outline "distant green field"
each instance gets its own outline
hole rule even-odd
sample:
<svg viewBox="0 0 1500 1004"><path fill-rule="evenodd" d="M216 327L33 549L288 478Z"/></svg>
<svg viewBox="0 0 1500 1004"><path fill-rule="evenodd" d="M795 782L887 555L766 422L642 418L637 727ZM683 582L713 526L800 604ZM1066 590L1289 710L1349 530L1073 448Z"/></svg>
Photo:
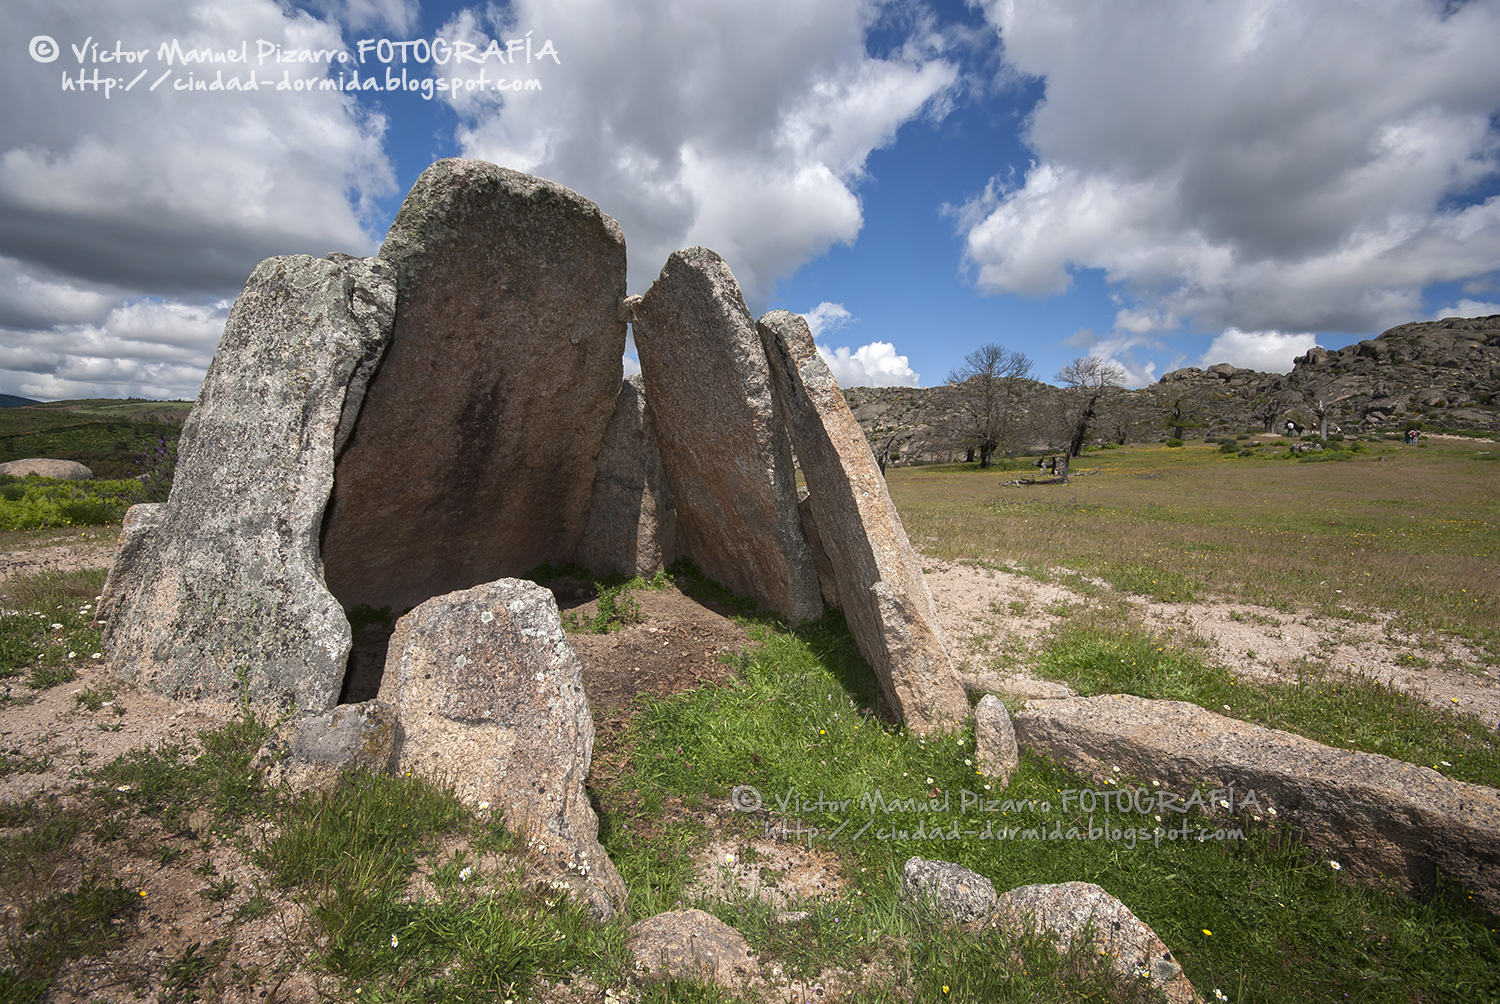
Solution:
<svg viewBox="0 0 1500 1004"><path fill-rule="evenodd" d="M135 463L147 444L164 435L174 440L193 403L182 401L163 401L96 399L54 402L24 407L0 408L0 463L36 457L71 460L84 464L100 479L130 478L142 471Z"/></svg>
<svg viewBox="0 0 1500 1004"><path fill-rule="evenodd" d="M1250 457L1221 454L1216 446L1193 443L1181 448L1142 444L1087 454L1074 462L1076 475L1068 485L1006 486L1020 471L980 471L972 464L891 469L887 485L916 548L937 557L1016 563L1039 572L1059 567L1103 579L1119 590L1171 602L1216 595L1281 608L1307 607L1328 615L1375 608L1395 611L1402 630L1450 630L1500 654L1500 443L1437 440L1419 447L1373 443L1361 454L1338 451L1339 462L1276 459L1287 442L1272 440Z"/></svg>

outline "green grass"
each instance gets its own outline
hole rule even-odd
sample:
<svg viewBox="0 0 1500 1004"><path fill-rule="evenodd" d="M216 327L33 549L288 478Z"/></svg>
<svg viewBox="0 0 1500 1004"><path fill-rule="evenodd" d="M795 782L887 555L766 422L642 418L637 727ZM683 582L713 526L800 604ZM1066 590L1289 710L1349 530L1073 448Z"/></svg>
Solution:
<svg viewBox="0 0 1500 1004"><path fill-rule="evenodd" d="M132 480L95 480L75 481L48 479L29 474L23 479L0 484L0 529L15 531L48 527L97 526L119 522L130 505L146 499L142 483ZM0 478L14 478L8 474Z"/></svg>
<svg viewBox="0 0 1500 1004"><path fill-rule="evenodd" d="M999 890L1036 882L1093 881L1117 896L1161 935L1205 995L1217 986L1247 1001L1383 1001L1485 999L1500 992L1500 954L1490 920L1472 911L1461 894L1448 889L1422 903L1345 883L1281 829L1244 820L1244 839L1126 844L1083 840L985 840L987 824L1089 826L1082 814L1025 808L1056 800L1061 789L1090 785L1047 761L1027 754L1007 789L982 795L1001 802L995 813L962 806L966 790L978 796L985 784L969 763L973 748L969 734L915 738L881 728L859 712L874 696L867 671L861 673L843 627L832 617L793 635L760 626L760 649L742 663L743 682L706 688L651 704L630 731L635 774L620 780L645 806L725 793L737 784L753 784L775 821L787 820L789 838L831 848L841 856L851 889L825 908L859 936L839 935L814 951L817 961L856 964L859 948L891 947L912 922L890 907L895 873L912 854L958 862L990 878ZM637 914L672 906L685 885L684 851L706 835L690 825L664 832L635 816L607 813L602 839L626 877ZM957 955L952 934L910 948L912 984L922 999L940 996L940 984L964 985L966 999L1012 999L1003 970L980 963L987 950ZM860 799L879 789L884 799L947 800L946 811L889 813L860 809ZM790 951L794 965L808 967L805 932L794 951L764 925L750 940L767 957ZM762 836L765 820L745 818L746 838ZM739 904L702 904L732 921ZM1054 979L1042 999L1070 999ZM819 799L850 804L833 812L816 807ZM958 823L957 839L933 839L934 830L949 834Z"/></svg>
<svg viewBox="0 0 1500 1004"><path fill-rule="evenodd" d="M1216 446L1135 445L1088 455L1079 465L1098 472L1064 486L1001 488L1007 477L963 464L893 469L887 483L915 546L936 557L1046 568L1059 566L1104 579L1123 591L1166 601L1214 595L1283 609L1296 606L1331 615L1341 609L1378 609L1396 612L1396 631L1454 633L1485 649L1492 664L1500 665L1500 525L1492 500L1500 493L1500 471L1479 448L1488 444L1439 442L1423 453L1399 446L1371 444L1363 455L1337 451L1350 462L1314 468L1278 459L1264 448L1245 458L1220 454Z"/></svg>
<svg viewBox="0 0 1500 1004"><path fill-rule="evenodd" d="M50 571L0 584L0 601L8 611L0 614L0 680L24 676L30 689L43 689L73 680L77 664L91 660L101 651L100 634L94 623L97 599L106 576L103 569L64 572Z"/></svg>

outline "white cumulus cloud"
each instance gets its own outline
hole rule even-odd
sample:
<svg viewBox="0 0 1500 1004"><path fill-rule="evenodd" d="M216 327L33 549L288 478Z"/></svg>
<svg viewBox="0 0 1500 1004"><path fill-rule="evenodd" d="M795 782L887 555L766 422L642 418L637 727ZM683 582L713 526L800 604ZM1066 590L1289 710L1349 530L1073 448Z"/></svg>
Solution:
<svg viewBox="0 0 1500 1004"><path fill-rule="evenodd" d="M1245 331L1231 327L1215 337L1197 364L1202 367L1224 363L1265 372L1286 373L1292 371L1294 359L1316 345L1316 336L1310 333L1288 333L1273 331Z"/></svg>
<svg viewBox="0 0 1500 1004"><path fill-rule="evenodd" d="M816 338L844 327L853 320L853 315L843 305L824 301L802 315L809 327L811 334Z"/></svg>
<svg viewBox="0 0 1500 1004"><path fill-rule="evenodd" d="M1192 0L1166 5L1125 5L1099 1L1061 6L1036 0L986 0L986 16L998 30L1010 70L1045 81L1045 98L1034 110L1024 137L1037 158L1018 187L997 180L960 214L977 283L984 291L1053 296L1069 288L1076 269L1100 269L1125 300L1115 326L1129 332L1170 332L1184 324L1210 331L1376 330L1420 316L1424 286L1485 277L1500 269L1500 197L1464 198L1500 172L1500 59L1500 4L1441 4L1418 0L1384 0L1355 4L1291 0Z"/></svg>
<svg viewBox="0 0 1500 1004"><path fill-rule="evenodd" d="M912 370L907 356L897 355L893 343L875 341L852 351L847 347L831 348L824 345L817 345L819 353L827 364L841 387L864 386L882 387L895 386L920 387L920 375Z"/></svg>
<svg viewBox="0 0 1500 1004"><path fill-rule="evenodd" d="M326 64L256 64L257 38L295 49L343 49L340 26L273 0L98 0L63 5L23 0L0 6L0 35L23 43L0 64L0 87L14 99L0 103L0 324L11 364L0 364L0 390L31 396L194 396L223 325L223 299L234 296L258 260L277 254L374 253L378 239L371 226L374 200L394 191L394 174L382 146L384 122L338 91L190 91L173 87L186 79L248 78L297 80L324 76ZM96 62L86 43L146 53L147 79L109 96L60 88L61 75L98 70L106 76L119 64ZM172 78L149 90L167 64L157 58L160 44L176 39L182 48L223 52L246 41L250 63L174 64ZM329 7L372 24L410 25L412 6L399 0L352 0ZM60 44L60 57L49 64L29 59L24 40L48 34Z"/></svg>
<svg viewBox="0 0 1500 1004"><path fill-rule="evenodd" d="M586 194L619 221L630 242L630 286L643 292L672 250L693 245L710 246L729 262L753 311L759 313L774 282L835 244L853 242L864 221L855 188L870 152L892 142L901 123L943 107L941 100L959 76L956 64L942 57L942 38L913 29L911 40L887 58L868 55L864 36L881 8L868 0L652 0L640 5L603 0L517 0L508 6L460 12L443 30L447 37L471 40L523 38L531 31L534 53L549 38L558 56L506 67L506 73L539 81L540 90L450 96L463 121L458 138L465 154L550 178Z"/></svg>

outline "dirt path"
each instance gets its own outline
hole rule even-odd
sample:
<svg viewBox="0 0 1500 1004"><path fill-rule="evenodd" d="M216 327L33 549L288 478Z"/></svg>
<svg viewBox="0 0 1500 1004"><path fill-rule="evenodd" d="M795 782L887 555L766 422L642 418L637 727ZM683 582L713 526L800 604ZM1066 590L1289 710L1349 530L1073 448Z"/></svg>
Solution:
<svg viewBox="0 0 1500 1004"><path fill-rule="evenodd" d="M1291 614L1239 602L1156 603L1130 597L1127 601L1144 627L1156 633L1174 632L1202 639L1210 645L1210 658L1217 664L1253 680L1294 680L1307 666L1377 680L1437 706L1476 713L1491 728L1500 727L1500 679L1493 667L1485 667L1480 675L1452 666L1481 666L1480 656L1457 639L1443 638L1436 650L1391 628L1392 613L1370 612L1371 621L1336 620L1302 611ZM942 623L967 673L996 672L1026 678L1027 655L1074 612L1098 601L1058 585L1039 582L1019 574L924 558Z"/></svg>

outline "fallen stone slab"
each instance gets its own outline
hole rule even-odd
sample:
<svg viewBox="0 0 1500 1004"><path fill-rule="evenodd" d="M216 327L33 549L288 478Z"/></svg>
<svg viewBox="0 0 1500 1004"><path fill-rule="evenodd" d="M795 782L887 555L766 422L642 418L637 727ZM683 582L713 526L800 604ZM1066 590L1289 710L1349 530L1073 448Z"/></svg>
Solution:
<svg viewBox="0 0 1500 1004"><path fill-rule="evenodd" d="M321 711L337 703L350 644L350 628L339 603L325 586L316 540L333 483L337 443L360 406L360 393L389 339L396 298L395 272L380 260L334 255L321 259L298 255L267 259L256 267L234 305L194 408L182 428L172 491L165 505L133 508L101 600L104 651L114 675L174 698L233 699L245 672L251 701Z"/></svg>
<svg viewBox="0 0 1500 1004"><path fill-rule="evenodd" d="M1048 934L1061 951L1069 951L1077 939L1088 936L1088 944L1108 958L1111 970L1128 979L1145 978L1173 1004L1198 1004L1202 999L1168 949L1152 929L1133 914L1124 904L1095 884L1083 882L1029 885L999 895L991 918L994 925L1011 931Z"/></svg>
<svg viewBox="0 0 1500 1004"><path fill-rule="evenodd" d="M619 226L592 202L555 183L477 160L447 159L434 163L418 178L393 222L379 255L398 275L398 295L391 344L369 387L349 441L339 456L321 546L327 584L342 603L403 611L432 597L524 572L546 561L571 562L587 523L600 445L620 391L626 328L617 311L626 290L626 248Z"/></svg>
<svg viewBox="0 0 1500 1004"><path fill-rule="evenodd" d="M694 978L730 989L740 988L758 973L759 967L747 942L736 930L704 911L695 908L664 912L641 920L628 929L626 947L635 959L638 971L681 978Z"/></svg>
<svg viewBox="0 0 1500 1004"><path fill-rule="evenodd" d="M657 280L632 310L636 348L683 542L689 556L707 576L781 614L794 623L819 617L823 608L812 552L801 524L790 443L755 324L728 265L711 249L695 247L671 253Z"/></svg>
<svg viewBox="0 0 1500 1004"><path fill-rule="evenodd" d="M400 618L391 637L379 699L397 709L403 728L398 750L398 768L452 789L458 798L472 806L487 807L523 838L532 857L572 876L573 886L597 918L606 919L624 906L625 883L598 841L598 821L584 788L593 750L594 726L582 683L582 666L567 642L552 592L528 580L503 579L430 599Z"/></svg>
<svg viewBox="0 0 1500 1004"><path fill-rule="evenodd" d="M1030 702L1013 720L1018 741L1081 773L1104 777L1116 767L1126 775L1162 781L1185 793L1202 784L1233 791L1234 809L1252 789L1262 812L1298 829L1306 842L1358 878L1394 880L1407 890L1430 890L1440 869L1445 878L1464 884L1485 909L1500 914L1500 790L1448 779L1434 770L1377 755L1332 748L1298 735L1230 719L1185 702L1156 701L1125 695L1105 696Z"/></svg>
<svg viewBox="0 0 1500 1004"><path fill-rule="evenodd" d="M304 714L283 722L257 753L255 763L265 771L265 782L271 786L284 786L295 792L331 788L348 771L358 771L375 774L392 773L396 770L401 727L396 710L383 702L374 700L355 704L339 705L327 712Z"/></svg>
<svg viewBox="0 0 1500 1004"><path fill-rule="evenodd" d="M637 373L623 380L612 418L606 428L599 454L588 525L579 548L578 561L598 575L616 574L650 576L675 560L676 517L641 376Z"/></svg>
<svg viewBox="0 0 1500 1004"><path fill-rule="evenodd" d="M907 904L931 911L943 923L958 925L987 924L997 902L996 892L990 879L954 863L924 859L914 856L904 863L899 897Z"/></svg>
<svg viewBox="0 0 1500 1004"><path fill-rule="evenodd" d="M1012 722L1005 704L994 695L987 695L980 700L975 709L976 768L986 776L998 778L1000 788L1005 787L1019 764L1019 750Z"/></svg>
<svg viewBox="0 0 1500 1004"><path fill-rule="evenodd" d="M868 443L815 344L804 318L786 311L774 311L761 318L757 326L775 388L803 472L817 535L833 569L842 608L862 654L874 669L888 703L913 732L926 733L936 728L955 728L969 715L964 688L955 670L927 583Z"/></svg>
<svg viewBox="0 0 1500 1004"><path fill-rule="evenodd" d="M47 478L62 480L89 480L94 478L93 470L84 465L75 461L44 458L29 458L0 464L0 475L23 477L29 474L34 474Z"/></svg>

